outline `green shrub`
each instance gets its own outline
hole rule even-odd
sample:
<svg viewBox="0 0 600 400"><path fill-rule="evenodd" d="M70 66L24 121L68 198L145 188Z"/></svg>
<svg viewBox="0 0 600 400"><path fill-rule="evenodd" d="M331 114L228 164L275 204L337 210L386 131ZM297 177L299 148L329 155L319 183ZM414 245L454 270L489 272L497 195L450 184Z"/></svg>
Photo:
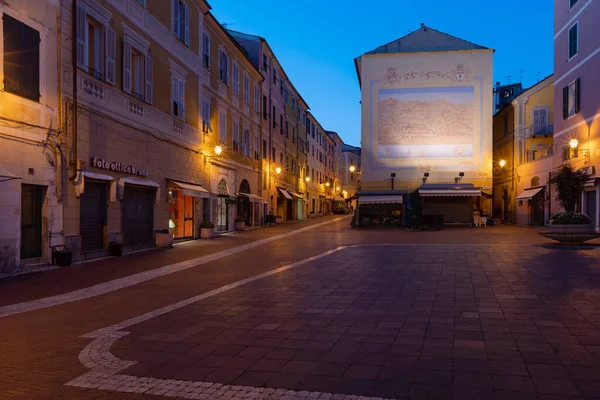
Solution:
<svg viewBox="0 0 600 400"><path fill-rule="evenodd" d="M587 215L579 213L573 212L562 212L556 214L552 216L552 225L564 225L573 224L580 225L591 224L591 220Z"/></svg>
<svg viewBox="0 0 600 400"><path fill-rule="evenodd" d="M204 221L200 224L200 228L205 229L213 229L215 224L209 221Z"/></svg>

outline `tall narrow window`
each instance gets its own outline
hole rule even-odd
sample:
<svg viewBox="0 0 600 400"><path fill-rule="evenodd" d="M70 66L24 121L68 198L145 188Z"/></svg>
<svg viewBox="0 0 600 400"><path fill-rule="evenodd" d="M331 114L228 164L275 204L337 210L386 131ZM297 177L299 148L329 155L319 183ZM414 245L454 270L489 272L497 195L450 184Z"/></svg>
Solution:
<svg viewBox="0 0 600 400"><path fill-rule="evenodd" d="M132 93L137 99L142 100L144 97L143 93L144 81L144 56L140 52L135 49L132 49L131 57L132 61Z"/></svg>
<svg viewBox="0 0 600 400"><path fill-rule="evenodd" d="M245 156L250 156L250 144L251 146L250 139L250 133L248 130L244 130L244 131L242 135L242 154Z"/></svg>
<svg viewBox="0 0 600 400"><path fill-rule="evenodd" d="M234 62L233 65L232 69L233 71L233 90L235 94L239 94L239 68L236 62Z"/></svg>
<svg viewBox="0 0 600 400"><path fill-rule="evenodd" d="M229 84L229 76L228 67L229 59L227 54L220 50L219 55L219 79L224 83L227 85Z"/></svg>
<svg viewBox="0 0 600 400"><path fill-rule="evenodd" d="M203 34L203 66L206 68L210 68L210 36L205 31Z"/></svg>
<svg viewBox="0 0 600 400"><path fill-rule="evenodd" d="M571 27L568 32L568 49L569 59L573 58L578 52L578 23L577 23Z"/></svg>
<svg viewBox="0 0 600 400"><path fill-rule="evenodd" d="M172 0L172 32L184 43L189 46L190 38L189 15L189 9L186 3L182 0Z"/></svg>
<svg viewBox="0 0 600 400"><path fill-rule="evenodd" d="M3 39L4 51L3 55L4 81L4 90L19 96L35 101L39 101L40 93L40 73L39 69L40 57L40 37L39 32L23 23L3 13Z"/></svg>
<svg viewBox="0 0 600 400"><path fill-rule="evenodd" d="M266 121L268 117L267 99L267 96L265 95L263 95L263 116Z"/></svg>
<svg viewBox="0 0 600 400"><path fill-rule="evenodd" d="M208 101L203 101L202 104L202 131L206 134L212 132L212 128L210 122L210 102Z"/></svg>
<svg viewBox="0 0 600 400"><path fill-rule="evenodd" d="M220 111L219 116L219 141L222 145L227 143L227 128L226 113L222 111Z"/></svg>
<svg viewBox="0 0 600 400"><path fill-rule="evenodd" d="M232 139L233 151L235 152L239 152L240 150L240 134L239 123L237 122L233 122L232 125Z"/></svg>
<svg viewBox="0 0 600 400"><path fill-rule="evenodd" d="M258 84L255 84L254 87L254 107L256 112L260 112L260 89Z"/></svg>
<svg viewBox="0 0 600 400"><path fill-rule="evenodd" d="M250 100L250 81L249 77L245 74L244 73L243 82L243 86L244 94L243 92L244 101L249 104Z"/></svg>
<svg viewBox="0 0 600 400"><path fill-rule="evenodd" d="M173 108L173 115L183 120L185 119L185 83L180 77L172 76L172 86Z"/></svg>

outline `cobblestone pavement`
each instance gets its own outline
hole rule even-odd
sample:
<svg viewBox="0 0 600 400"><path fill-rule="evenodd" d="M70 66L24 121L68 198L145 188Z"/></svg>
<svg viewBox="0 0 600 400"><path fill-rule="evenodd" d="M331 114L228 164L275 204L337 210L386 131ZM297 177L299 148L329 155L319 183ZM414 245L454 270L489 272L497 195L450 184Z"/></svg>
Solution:
<svg viewBox="0 0 600 400"><path fill-rule="evenodd" d="M365 399L369 398L428 399L600 399L600 247L561 248L538 236L535 229L512 227L450 229L439 232L410 232L395 230L357 230L348 228L348 220L334 221L223 257L213 261L79 301L0 318L0 399L256 398L282 398ZM10 291L27 290L27 278L5 283ZM53 285L52 271L35 276L36 285ZM73 290L80 289L94 280L68 283ZM272 235L266 229L242 234ZM128 258L132 267L136 262L134 254ZM190 258L202 256L199 248Z"/></svg>

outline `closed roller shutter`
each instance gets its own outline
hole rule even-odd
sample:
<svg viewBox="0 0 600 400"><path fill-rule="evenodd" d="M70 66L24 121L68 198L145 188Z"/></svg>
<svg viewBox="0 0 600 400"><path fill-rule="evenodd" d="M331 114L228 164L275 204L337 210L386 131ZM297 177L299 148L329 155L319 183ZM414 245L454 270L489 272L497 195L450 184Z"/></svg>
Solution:
<svg viewBox="0 0 600 400"><path fill-rule="evenodd" d="M123 236L124 246L128 247L143 246L151 245L153 241L153 216L155 189L135 186L125 185L123 201Z"/></svg>
<svg viewBox="0 0 600 400"><path fill-rule="evenodd" d="M444 223L470 223L472 218L472 212L471 197L430 197L432 198L424 198L423 215L431 214L444 216Z"/></svg>
<svg viewBox="0 0 600 400"><path fill-rule="evenodd" d="M595 191L590 191L586 192L586 213L590 218L592 222L592 223L596 224L597 210L596 191L594 190Z"/></svg>
<svg viewBox="0 0 600 400"><path fill-rule="evenodd" d="M107 184L103 182L86 181L85 189L80 198L80 223L81 251L83 252L104 249L104 228L106 223L107 207Z"/></svg>

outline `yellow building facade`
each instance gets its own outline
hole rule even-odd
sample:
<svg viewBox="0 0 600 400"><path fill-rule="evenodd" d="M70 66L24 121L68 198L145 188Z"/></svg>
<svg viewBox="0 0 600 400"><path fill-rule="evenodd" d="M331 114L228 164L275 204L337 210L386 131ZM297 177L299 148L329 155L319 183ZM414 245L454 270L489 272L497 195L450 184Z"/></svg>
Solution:
<svg viewBox="0 0 600 400"><path fill-rule="evenodd" d="M363 215L365 224L391 223L402 224L404 196L412 194L409 207L420 215L432 215L443 216L444 223L471 224L474 211L490 213L491 204L492 174L492 79L493 51L424 26L402 38L367 52L355 60L361 88L362 120L362 179L358 203L368 204L373 216ZM389 194L387 204L397 204L390 207L389 216L380 215L381 206L372 208L371 204L386 204L385 199L367 197L384 195Z"/></svg>
<svg viewBox="0 0 600 400"><path fill-rule="evenodd" d="M494 212L504 220L523 225L546 225L552 214L552 191L548 182L553 166L553 125L554 111L553 76L551 75L517 96L512 102L494 116L494 153L496 174L494 180Z"/></svg>

